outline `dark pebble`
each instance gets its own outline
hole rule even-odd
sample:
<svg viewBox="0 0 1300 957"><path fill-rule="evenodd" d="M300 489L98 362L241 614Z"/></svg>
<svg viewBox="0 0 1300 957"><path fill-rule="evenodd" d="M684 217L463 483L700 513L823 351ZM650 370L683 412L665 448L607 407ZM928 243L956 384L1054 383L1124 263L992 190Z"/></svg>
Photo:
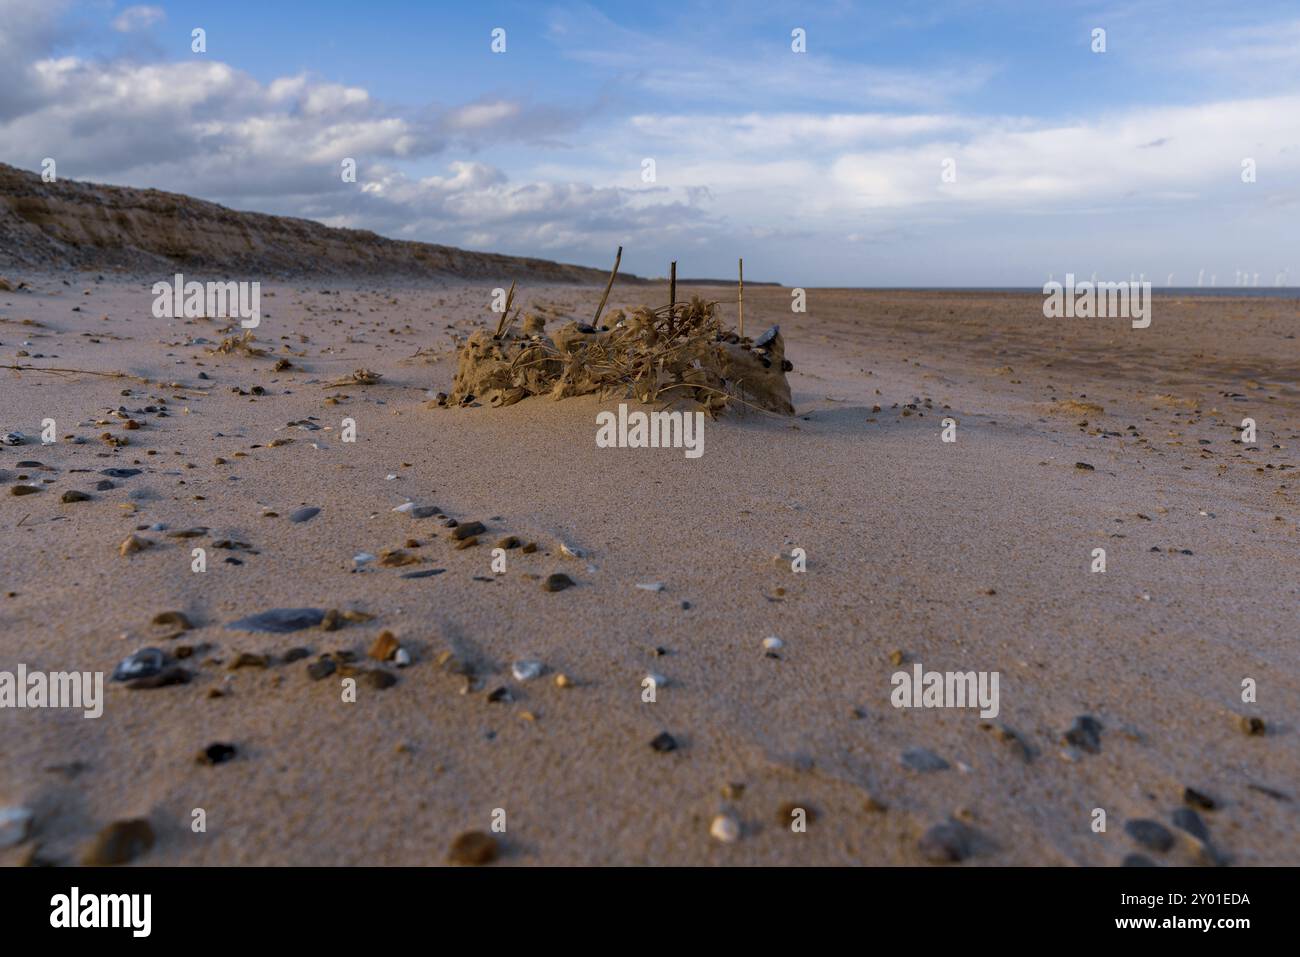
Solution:
<svg viewBox="0 0 1300 957"><path fill-rule="evenodd" d="M417 579L435 576L443 573L445 569L437 568L439 569L428 569L405 573L400 576L403 579Z"/></svg>
<svg viewBox="0 0 1300 957"><path fill-rule="evenodd" d="M1183 807L1175 810L1172 816L1173 824L1181 830L1202 841L1208 842L1210 838L1208 829L1200 815L1193 809L1189 807Z"/></svg>
<svg viewBox="0 0 1300 957"><path fill-rule="evenodd" d="M576 584L566 574L560 573L549 575L543 584L543 588L549 592L559 592Z"/></svg>
<svg viewBox="0 0 1300 957"><path fill-rule="evenodd" d="M951 767L947 761L930 750L923 748L912 748L901 753L900 760L904 766L922 772L929 772L945 770Z"/></svg>
<svg viewBox="0 0 1300 957"><path fill-rule="evenodd" d="M1209 811L1217 810L1218 802L1210 796L1190 787L1186 787L1183 793L1183 801L1187 805Z"/></svg>
<svg viewBox="0 0 1300 957"><path fill-rule="evenodd" d="M237 620L226 625L226 629L276 633L287 633L320 625L325 615L323 609L311 608L283 608L273 609Z"/></svg>
<svg viewBox="0 0 1300 957"><path fill-rule="evenodd" d="M66 490L60 499L64 503L73 503L91 500L92 497L87 493L76 490Z"/></svg>
<svg viewBox="0 0 1300 957"><path fill-rule="evenodd" d="M678 747L677 742L668 732L662 732L650 742L650 745L655 751L663 753L674 751Z"/></svg>
<svg viewBox="0 0 1300 957"><path fill-rule="evenodd" d="M121 661L112 672L112 680L119 681L126 681L158 675L162 672L166 659L164 652L157 648L149 647L139 650Z"/></svg>
<svg viewBox="0 0 1300 957"><path fill-rule="evenodd" d="M230 744L217 742L212 744L200 751L196 758L197 763L212 765L224 763L234 758L237 753L236 747Z"/></svg>
<svg viewBox="0 0 1300 957"><path fill-rule="evenodd" d="M110 480L105 479L97 482L95 486L95 490L100 491L105 491L113 489L117 487L115 483Z"/></svg>
<svg viewBox="0 0 1300 957"><path fill-rule="evenodd" d="M1095 754L1100 752L1101 748L1100 736L1102 729L1101 722L1089 715L1082 715L1075 718L1073 724L1063 733L1063 741L1086 752Z"/></svg>
<svg viewBox="0 0 1300 957"><path fill-rule="evenodd" d="M440 513L441 510L435 506L417 506L411 510L411 514L414 518L421 519L431 517Z"/></svg>
<svg viewBox="0 0 1300 957"><path fill-rule="evenodd" d="M308 521L320 513L321 509L318 507L303 507L294 511L288 516L291 523L300 523Z"/></svg>
<svg viewBox="0 0 1300 957"><path fill-rule="evenodd" d="M397 683L397 678L389 672L381 670L374 670L366 672L363 679L368 686L376 690L384 690L391 687Z"/></svg>
<svg viewBox="0 0 1300 957"><path fill-rule="evenodd" d="M1090 471L1094 471L1095 469L1093 465L1083 462L1075 462L1075 468L1079 470Z"/></svg>
<svg viewBox="0 0 1300 957"><path fill-rule="evenodd" d="M1246 734L1252 736L1262 736L1266 734L1266 725L1263 719L1255 716L1238 716L1238 727Z"/></svg>
<svg viewBox="0 0 1300 957"><path fill-rule="evenodd" d="M1134 853L1130 853L1122 860L1122 867L1156 867L1157 865L1149 858L1144 855Z"/></svg>
<svg viewBox="0 0 1300 957"><path fill-rule="evenodd" d="M495 838L481 831L471 831L460 834L452 843L448 857L450 863L471 866L480 866L493 862L499 855L499 845Z"/></svg>
<svg viewBox="0 0 1300 957"><path fill-rule="evenodd" d="M302 647L294 647L285 652L283 657L286 663L291 663L300 660L309 656L311 652L307 649Z"/></svg>
<svg viewBox="0 0 1300 957"><path fill-rule="evenodd" d="M101 470L101 474L107 475L112 478L125 478L134 476L142 473L142 469L122 468L110 468Z"/></svg>
<svg viewBox="0 0 1300 957"><path fill-rule="evenodd" d="M310 678L314 680L321 680L333 674L337 670L337 666L332 659L323 657L307 667L307 672Z"/></svg>
<svg viewBox="0 0 1300 957"><path fill-rule="evenodd" d="M452 533L452 537L457 540L461 540L487 532L485 526L480 522L476 521L458 525Z"/></svg>
<svg viewBox="0 0 1300 957"><path fill-rule="evenodd" d="M24 484L11 487L11 494L15 496L22 496L39 493L40 489L38 487Z"/></svg>
<svg viewBox="0 0 1300 957"><path fill-rule="evenodd" d="M1137 843L1148 849L1161 853L1167 852L1174 845L1174 835L1162 824L1157 821L1146 819L1138 819L1125 822L1125 832Z"/></svg>
<svg viewBox="0 0 1300 957"><path fill-rule="evenodd" d="M491 703L507 703L514 700L509 690L506 686L500 686L488 693L487 700Z"/></svg>
<svg viewBox="0 0 1300 957"><path fill-rule="evenodd" d="M147 690L189 683L193 673L182 667L173 665L166 668L158 674L134 679L127 682L126 687L132 690Z"/></svg>

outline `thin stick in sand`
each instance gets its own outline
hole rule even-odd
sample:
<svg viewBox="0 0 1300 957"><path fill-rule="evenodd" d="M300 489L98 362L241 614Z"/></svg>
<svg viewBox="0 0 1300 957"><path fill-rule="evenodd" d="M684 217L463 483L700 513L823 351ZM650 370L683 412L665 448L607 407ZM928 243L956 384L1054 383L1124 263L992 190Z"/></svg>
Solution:
<svg viewBox="0 0 1300 957"><path fill-rule="evenodd" d="M618 271L621 260L622 246L620 245L617 250L614 266L599 304L592 325L598 328L601 315L605 306L614 281Z"/></svg>
<svg viewBox="0 0 1300 957"><path fill-rule="evenodd" d="M670 323L675 312L676 292L676 277L677 261L672 261L670 267L670 292L669 315Z"/></svg>
<svg viewBox="0 0 1300 957"><path fill-rule="evenodd" d="M738 333L742 338L744 335L743 302L743 258L739 258L739 278L738 301Z"/></svg>

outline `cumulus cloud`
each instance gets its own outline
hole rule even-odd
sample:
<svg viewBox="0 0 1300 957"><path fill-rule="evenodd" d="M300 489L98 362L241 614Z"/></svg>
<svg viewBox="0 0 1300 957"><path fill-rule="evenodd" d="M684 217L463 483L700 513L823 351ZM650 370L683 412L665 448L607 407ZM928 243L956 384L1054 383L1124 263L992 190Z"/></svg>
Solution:
<svg viewBox="0 0 1300 957"><path fill-rule="evenodd" d="M156 6L134 5L124 9L113 19L111 24L113 29L120 33L132 33L146 30L152 26L163 21L166 15L162 8Z"/></svg>

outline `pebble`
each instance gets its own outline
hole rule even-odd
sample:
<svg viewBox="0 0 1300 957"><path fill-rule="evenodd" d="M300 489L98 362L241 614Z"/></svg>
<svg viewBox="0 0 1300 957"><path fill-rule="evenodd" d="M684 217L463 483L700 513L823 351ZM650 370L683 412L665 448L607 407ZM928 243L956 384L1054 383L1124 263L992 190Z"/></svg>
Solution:
<svg viewBox="0 0 1300 957"><path fill-rule="evenodd" d="M110 468L102 470L100 474L108 475L111 478L125 478L134 476L142 473L142 469L124 468Z"/></svg>
<svg viewBox="0 0 1300 957"><path fill-rule="evenodd" d="M396 652L393 659L394 664L399 668L404 668L410 665L412 660L408 651L403 648L399 648Z"/></svg>
<svg viewBox="0 0 1300 957"><path fill-rule="evenodd" d="M1090 464L1083 462L1075 462L1075 468L1079 470L1088 471L1094 471L1095 467Z"/></svg>
<svg viewBox="0 0 1300 957"><path fill-rule="evenodd" d="M955 863L966 859L972 855L973 834L968 827L957 821L950 821L934 826L927 830L918 843L919 849L925 858L932 863Z"/></svg>
<svg viewBox="0 0 1300 957"><path fill-rule="evenodd" d="M290 522L295 523L302 523L310 520L320 513L321 509L318 507L302 507L292 512L288 517Z"/></svg>
<svg viewBox="0 0 1300 957"><path fill-rule="evenodd" d="M462 540L482 534L486 532L486 527L480 522L475 521L459 525L452 531L452 537L457 540Z"/></svg>
<svg viewBox="0 0 1300 957"><path fill-rule="evenodd" d="M139 650L121 661L112 672L112 680L119 681L130 681L140 678L145 678L160 674L163 670L166 659L165 654L158 648L148 647Z"/></svg>
<svg viewBox="0 0 1300 957"><path fill-rule="evenodd" d="M404 573L399 577L403 579L417 579L431 577L444 573L445 569L437 568L439 569L427 569Z"/></svg>
<svg viewBox="0 0 1300 957"><path fill-rule="evenodd" d="M119 547L119 552L123 557L146 549L150 547L154 544L151 540L143 538L132 533L127 539L123 541Z"/></svg>
<svg viewBox="0 0 1300 957"><path fill-rule="evenodd" d="M1218 803L1214 798L1190 787L1186 787L1183 793L1183 800L1185 804L1205 810L1210 811L1217 809Z"/></svg>
<svg viewBox="0 0 1300 957"><path fill-rule="evenodd" d="M564 674L561 673L556 675L554 682L557 687L562 688L568 688L572 687L573 683L571 678Z"/></svg>
<svg viewBox="0 0 1300 957"><path fill-rule="evenodd" d="M1208 842L1210 838L1208 829L1200 815L1193 809L1189 807L1177 808L1172 814L1172 823L1181 830L1204 842Z"/></svg>
<svg viewBox="0 0 1300 957"><path fill-rule="evenodd" d="M411 509L410 512L413 517L419 519L427 518L441 513L441 510L435 506L418 506Z"/></svg>
<svg viewBox="0 0 1300 957"><path fill-rule="evenodd" d="M184 631L192 629L193 625L183 613L178 611L168 611L159 613L153 617L152 624L156 626L174 628Z"/></svg>
<svg viewBox="0 0 1300 957"><path fill-rule="evenodd" d="M719 814L713 818L710 827L710 834L716 840L725 844L734 844L740 839L741 827L734 817L724 814Z"/></svg>
<svg viewBox="0 0 1300 957"><path fill-rule="evenodd" d="M11 487L11 494L15 496L22 496L39 493L40 489L35 486L23 484L19 484Z"/></svg>
<svg viewBox="0 0 1300 957"><path fill-rule="evenodd" d="M201 764L214 765L221 764L233 759L238 752L234 745L218 742L210 745L200 751L196 757L196 762Z"/></svg>
<svg viewBox="0 0 1300 957"><path fill-rule="evenodd" d="M361 552L354 556L352 561L355 567L361 567L376 560L376 556L372 554L364 552Z"/></svg>
<svg viewBox="0 0 1300 957"><path fill-rule="evenodd" d="M651 582L649 583L637 583L635 587L639 589L654 592L662 592L665 588L665 584L661 582Z"/></svg>
<svg viewBox="0 0 1300 957"><path fill-rule="evenodd" d="M87 501L93 497L87 493L76 490L67 490L62 495L60 500L64 503L73 503Z"/></svg>
<svg viewBox="0 0 1300 957"><path fill-rule="evenodd" d="M126 687L131 690L148 690L188 683L193 674L181 666L173 665L165 668L159 673L134 679L128 681Z"/></svg>
<svg viewBox="0 0 1300 957"><path fill-rule="evenodd" d="M499 845L495 838L481 831L469 831L458 835L451 845L448 856L449 863L468 866L481 866L496 860L499 854Z"/></svg>
<svg viewBox="0 0 1300 957"><path fill-rule="evenodd" d="M302 647L294 647L285 652L283 657L286 663L291 663L309 656L311 652L307 649Z"/></svg>
<svg viewBox="0 0 1300 957"><path fill-rule="evenodd" d="M319 681L333 674L336 670L337 666L333 659L327 657L323 657L308 666L306 670L311 679Z"/></svg>
<svg viewBox="0 0 1300 957"><path fill-rule="evenodd" d="M929 772L945 770L950 767L949 763L944 759L928 749L924 748L911 748L901 753L900 760L904 766L922 772Z"/></svg>
<svg viewBox="0 0 1300 957"><path fill-rule="evenodd" d="M1267 730L1266 725L1263 719L1256 716L1250 716L1238 715L1236 718L1238 726L1244 733L1250 736L1261 736L1265 735Z"/></svg>
<svg viewBox="0 0 1300 957"><path fill-rule="evenodd" d="M1154 861L1144 855L1136 853L1130 853L1123 858L1122 867L1157 867Z"/></svg>
<svg viewBox="0 0 1300 957"><path fill-rule="evenodd" d="M397 683L397 678L389 672L381 670L373 670L365 673L363 679L368 686L375 690L385 690L391 687Z"/></svg>
<svg viewBox="0 0 1300 957"><path fill-rule="evenodd" d="M97 482L94 487L96 491L104 491L111 490L117 487L115 483L110 480L105 479Z"/></svg>
<svg viewBox="0 0 1300 957"><path fill-rule="evenodd" d="M775 636L769 636L763 640L762 645L765 650L770 651L777 651L784 647L783 640Z"/></svg>
<svg viewBox="0 0 1300 957"><path fill-rule="evenodd" d="M644 687L646 682L650 682L653 687L657 689L665 687L669 680L663 675L656 673L648 673L641 682L641 686Z"/></svg>
<svg viewBox="0 0 1300 957"><path fill-rule="evenodd" d="M662 732L650 741L650 745L655 751L663 753L670 752L676 750L678 746L677 742L668 732Z"/></svg>
<svg viewBox="0 0 1300 957"><path fill-rule="evenodd" d="M501 538L494 547L511 550L520 547L522 543L516 536L511 535Z"/></svg>
<svg viewBox="0 0 1300 957"><path fill-rule="evenodd" d="M512 674L515 679L522 682L532 680L540 676L543 671L543 663L533 660L520 660L512 664Z"/></svg>
<svg viewBox="0 0 1300 957"><path fill-rule="evenodd" d="M1096 755L1101 749L1100 735L1102 730L1102 725L1098 720L1089 715L1082 715L1075 718L1073 724L1063 733L1062 742Z"/></svg>
<svg viewBox="0 0 1300 957"><path fill-rule="evenodd" d="M0 849L12 847L24 842L30 834L34 814L30 809L18 806L0 808Z"/></svg>
<svg viewBox="0 0 1300 957"><path fill-rule="evenodd" d="M544 591L555 592L561 591L573 586L575 584L571 578L565 574L561 573L556 573L547 577L543 584Z"/></svg>
<svg viewBox="0 0 1300 957"><path fill-rule="evenodd" d="M385 630L380 633L372 644L367 653L370 658L379 661L390 661L400 648L400 644L391 631Z"/></svg>
<svg viewBox="0 0 1300 957"><path fill-rule="evenodd" d="M1125 832L1137 843L1148 849L1162 853L1168 851L1174 845L1174 835L1162 824L1157 821L1146 819L1136 819L1125 822Z"/></svg>
<svg viewBox="0 0 1300 957"><path fill-rule="evenodd" d="M85 866L112 866L126 863L148 852L154 844L154 832L148 821L143 819L116 821L100 831L91 847L83 857L82 862Z"/></svg>
<svg viewBox="0 0 1300 957"><path fill-rule="evenodd" d="M260 668L266 668L268 664L267 656L246 652L241 652L236 657L228 666L228 670L232 671L247 667Z"/></svg>
<svg viewBox="0 0 1300 957"><path fill-rule="evenodd" d="M280 608L269 610L226 624L225 629L275 633L287 633L321 625L326 613L323 610L316 608Z"/></svg>

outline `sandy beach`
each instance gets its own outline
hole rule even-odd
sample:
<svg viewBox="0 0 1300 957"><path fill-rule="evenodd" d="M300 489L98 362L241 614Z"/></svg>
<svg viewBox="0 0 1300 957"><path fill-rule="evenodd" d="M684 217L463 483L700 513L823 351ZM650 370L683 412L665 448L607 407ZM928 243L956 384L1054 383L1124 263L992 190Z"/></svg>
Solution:
<svg viewBox="0 0 1300 957"><path fill-rule="evenodd" d="M0 864L77 863L110 822L145 817L157 838L141 864L444 864L456 836L503 820L498 864L928 864L925 832L952 819L962 824L967 865L1115 865L1138 853L1160 864L1294 864L1300 857L1296 783L1300 778L1300 545L1296 449L1300 434L1300 312L1295 299L1157 296L1148 330L1119 319L1044 319L1039 294L807 290L807 313L791 313L789 288L745 289L746 333L781 324L796 416L734 411L706 422L700 458L672 449L597 448L595 417L618 403L593 397L442 408L433 399L452 388L456 337L491 324L494 281L338 280L263 282L257 356L215 353L225 320L154 318L151 275L6 271L28 287L0 294L0 428L29 438L0 450L3 667L104 672L104 713L0 709L0 804L33 811L30 838L0 851ZM923 668L1000 673L1000 712L892 707L891 674ZM600 286L519 284L524 309L547 308L548 328L593 315ZM278 607L364 612L336 628L269 634L226 626ZM152 645L191 675L187 683L135 689L107 677L124 657ZM610 308L666 303L666 285L614 285ZM444 519L395 510L407 503L486 530L462 549ZM407 668L366 656L384 630L410 655ZM735 323L734 287L678 289L718 301L725 324ZM1127 821L1161 821L1177 840L1136 841ZM1101 725L1093 748L1062 736L1085 714ZM493 569L492 547L509 535L537 549L505 548L505 571ZM1198 840L1172 817L1189 806L1209 831ZM740 825L734 843L709 836L718 814ZM214 742L236 749L217 765L195 760ZM316 680L307 672L327 652L338 669ZM531 660L543 671L520 681L511 666ZM807 831L790 830L790 808L806 809ZM557 572L576 583L561 592L542 587ZM380 374L371 385L345 381L358 368ZM1257 422L1256 442L1239 441L1244 418ZM41 444L44 419L56 420L57 441ZM192 548L205 549L206 571L192 571ZM805 550L806 572L792 571L791 550ZM1242 702L1242 680L1254 679L1257 701ZM153 619L180 611L191 628ZM148 545L119 554L132 534Z"/></svg>

